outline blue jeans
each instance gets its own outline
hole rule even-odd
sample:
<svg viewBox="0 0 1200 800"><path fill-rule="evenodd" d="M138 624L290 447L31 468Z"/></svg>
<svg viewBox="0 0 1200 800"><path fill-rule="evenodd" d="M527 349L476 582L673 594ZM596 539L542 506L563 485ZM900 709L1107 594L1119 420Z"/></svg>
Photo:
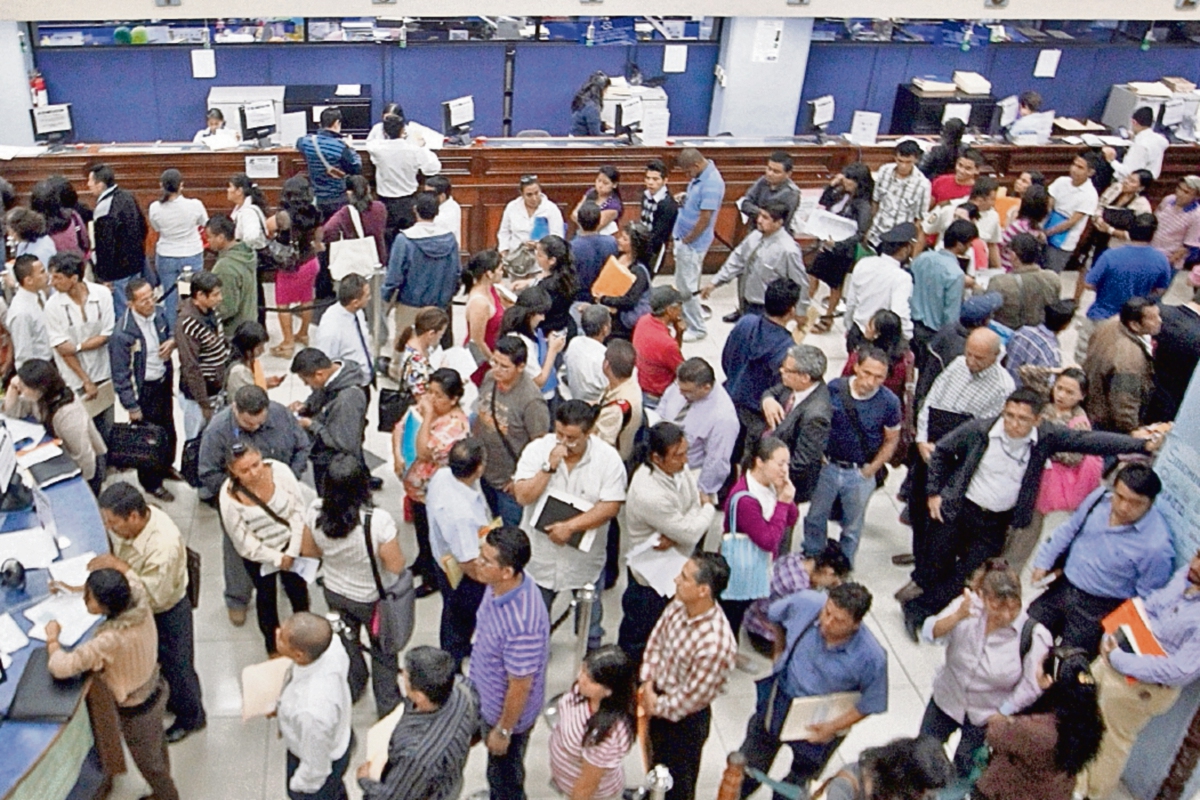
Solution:
<svg viewBox="0 0 1200 800"><path fill-rule="evenodd" d="M156 255L155 265L158 278L164 297L162 301L169 328L173 332L177 316L179 296L176 286L179 277L185 266L191 267L193 271L198 272L203 269L203 252L191 256L175 257Z"/></svg>
<svg viewBox="0 0 1200 800"><path fill-rule="evenodd" d="M675 287L684 298L683 315L689 330L702 335L708 332L702 316L699 295L702 268L706 251L697 250L676 239L674 243L674 256L675 262L674 281Z"/></svg>
<svg viewBox="0 0 1200 800"><path fill-rule="evenodd" d="M504 524L516 526L520 525L523 512L523 507L512 496L501 489L492 485L487 480L481 480L481 487L492 513L500 517Z"/></svg>
<svg viewBox="0 0 1200 800"><path fill-rule="evenodd" d="M126 291L126 287L130 280L135 277L143 277L139 274L122 278L107 284L112 291L114 310L114 319L120 320L127 305Z"/></svg>
<svg viewBox="0 0 1200 800"><path fill-rule="evenodd" d="M804 521L803 553L807 556L815 556L823 550L827 541L827 527L834 500L840 498L843 512L841 536L839 542L844 554L852 563L859 543L867 505L871 495L876 487L874 477L865 478L858 467L843 467L833 463L827 463L822 466L809 509Z"/></svg>
<svg viewBox="0 0 1200 800"><path fill-rule="evenodd" d="M602 581L600 577L594 585L596 589L595 596L590 612L588 638L588 650L598 649L602 644L604 630L602 626L603 610L601 592ZM539 585L540 590L547 609L548 614L552 614L553 604L558 592ZM582 611L576 606L576 621ZM576 597L579 590L569 590ZM553 624L553 616L550 620Z"/></svg>

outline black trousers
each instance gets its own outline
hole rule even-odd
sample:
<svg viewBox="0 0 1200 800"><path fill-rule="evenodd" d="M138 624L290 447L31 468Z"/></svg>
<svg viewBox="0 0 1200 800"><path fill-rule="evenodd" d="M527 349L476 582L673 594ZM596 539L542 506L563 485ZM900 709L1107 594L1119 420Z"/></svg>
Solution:
<svg viewBox="0 0 1200 800"><path fill-rule="evenodd" d="M618 644L634 663L640 663L650 635L662 612L671 599L662 596L654 588L639 584L627 569L627 587L622 596L622 608L623 614L618 633Z"/></svg>
<svg viewBox="0 0 1200 800"><path fill-rule="evenodd" d="M414 209L415 194L398 197L378 197L387 209L387 219L385 229L385 244L389 253L393 242L398 232L409 228L416 223L415 207Z"/></svg>
<svg viewBox="0 0 1200 800"><path fill-rule="evenodd" d="M920 729L920 735L932 737L945 744L953 732L961 729L962 734L954 754L953 763L960 778L966 778L970 773L974 763L973 756L976 750L985 744L986 726L974 726L966 716L961 724L947 714L931 699L927 705Z"/></svg>
<svg viewBox="0 0 1200 800"><path fill-rule="evenodd" d="M309 610L309 597L306 583L302 577L292 572L281 571L262 576L261 569L263 565L243 558L243 563L255 586L257 620L268 653L276 653L275 634L280 622L277 604L277 583L281 581L294 613Z"/></svg>
<svg viewBox="0 0 1200 800"><path fill-rule="evenodd" d="M361 645L361 630L366 628L371 649L381 657L370 656L370 674L378 716L386 716L400 703L401 697L398 682L398 654L384 652L379 641L371 632L371 622L375 604L356 601L325 588L324 593L329 609L338 613L346 627L346 647L350 661L348 679L353 703L357 702L365 691L368 677L367 655Z"/></svg>
<svg viewBox="0 0 1200 800"><path fill-rule="evenodd" d="M767 705L771 700L772 695L765 685L759 685L755 711L747 724L746 738L739 749L745 755L747 764L767 774L783 744L776 733L766 730ZM844 737L838 737L825 744L797 741L787 743L793 754L791 768L784 781L801 787L820 774ZM782 691L774 692L775 707L771 717L780 721L774 728L781 727L791 700ZM759 782L747 776L742 785L741 798L746 798L760 786ZM772 800L787 800L782 795L775 793Z"/></svg>
<svg viewBox="0 0 1200 800"><path fill-rule="evenodd" d="M160 467L138 470L138 480L146 492L153 493L162 487L163 481L173 464L177 446L173 409L172 387L165 376L161 380L144 382L138 401L145 421L159 425L165 429L172 461Z"/></svg>
<svg viewBox="0 0 1200 800"><path fill-rule="evenodd" d="M934 560L925 566L934 577L928 584L920 583L925 593L904 605L905 617L919 626L926 617L939 613L952 600L961 593L964 586L974 572L988 559L1002 554L1013 511L995 512L987 510L964 498L962 504L953 522L941 523L930 520L924 556ZM925 494L913 494L915 499Z"/></svg>
<svg viewBox="0 0 1200 800"><path fill-rule="evenodd" d="M752 600L732 600L720 599L719 604L726 616L736 641L739 637L744 617L753 602Z"/></svg>
<svg viewBox="0 0 1200 800"><path fill-rule="evenodd" d="M1045 626L1056 638L1061 637L1063 645L1083 648L1093 657L1097 655L1103 634L1101 620L1123 603L1123 599L1103 597L1091 594L1073 585L1064 575L1060 575L1049 588L1032 603L1029 609L1029 615Z"/></svg>
<svg viewBox="0 0 1200 800"><path fill-rule="evenodd" d="M673 779L673 787L666 795L666 800L694 800L702 750L710 732L711 724L711 709L706 707L676 722L655 716L650 718L649 727L650 748L653 763L666 765Z"/></svg>
<svg viewBox="0 0 1200 800"><path fill-rule="evenodd" d="M186 596L168 610L154 615L158 638L158 658L162 676L170 689L166 709L175 715L175 726L191 730L203 726L207 720L202 703L201 686L194 666L194 643L193 610Z"/></svg>
<svg viewBox="0 0 1200 800"><path fill-rule="evenodd" d="M345 800L348 796L345 788L344 777L355 748L355 737L351 731L351 738L345 753L333 762L331 772L320 788L315 792L295 792L288 788L288 800ZM300 765L300 759L289 751L286 755L286 783L290 785L290 780Z"/></svg>
<svg viewBox="0 0 1200 800"><path fill-rule="evenodd" d="M437 575L441 571L435 562L432 553L430 542L430 532L427 508L424 503L413 500L411 504L413 519L414 530L418 548L418 554L411 568L415 576L421 577L424 583L431 584L436 583Z"/></svg>
<svg viewBox="0 0 1200 800"><path fill-rule="evenodd" d="M928 355L928 344L936 334L936 330L919 321L913 320L913 334L910 346L914 356L914 366L919 370L923 369Z"/></svg>
<svg viewBox="0 0 1200 800"><path fill-rule="evenodd" d="M456 670L461 671L462 663L471 653L471 641L475 628L477 611L487 586L464 575L457 588L451 588L449 581L441 569L437 569L435 573L443 602L439 632L439 643L441 648L455 658Z"/></svg>

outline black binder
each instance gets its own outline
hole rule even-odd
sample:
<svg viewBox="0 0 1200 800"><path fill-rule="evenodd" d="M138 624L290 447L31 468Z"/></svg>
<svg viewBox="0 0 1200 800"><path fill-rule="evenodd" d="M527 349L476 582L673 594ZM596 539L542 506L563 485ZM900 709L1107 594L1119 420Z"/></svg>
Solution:
<svg viewBox="0 0 1200 800"><path fill-rule="evenodd" d="M74 714L80 700L85 681L82 675L64 680L55 679L48 670L48 651L44 646L32 651L16 688L14 696L5 719L15 721L65 722Z"/></svg>
<svg viewBox="0 0 1200 800"><path fill-rule="evenodd" d="M585 511L570 504L550 494L546 499L540 515L534 525L536 529L545 533L547 528L553 524L574 518ZM579 550L581 545L585 532L578 532L570 537L566 544Z"/></svg>
<svg viewBox="0 0 1200 800"><path fill-rule="evenodd" d="M64 452L47 460L29 467L29 473L34 480L42 489L81 474L79 466Z"/></svg>

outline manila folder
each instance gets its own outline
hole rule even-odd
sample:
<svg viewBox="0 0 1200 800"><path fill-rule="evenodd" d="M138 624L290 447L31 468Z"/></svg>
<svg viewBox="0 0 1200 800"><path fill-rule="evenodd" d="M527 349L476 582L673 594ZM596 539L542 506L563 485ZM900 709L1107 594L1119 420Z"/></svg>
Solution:
<svg viewBox="0 0 1200 800"><path fill-rule="evenodd" d="M290 668L294 663L290 658L281 657L245 667L242 672L242 717L244 721L257 716L268 716L276 711L279 699Z"/></svg>
<svg viewBox="0 0 1200 800"><path fill-rule="evenodd" d="M791 703L779 737L781 741L808 741L812 735L809 726L827 722L840 716L855 706L861 698L861 692L841 692L831 694L794 698Z"/></svg>

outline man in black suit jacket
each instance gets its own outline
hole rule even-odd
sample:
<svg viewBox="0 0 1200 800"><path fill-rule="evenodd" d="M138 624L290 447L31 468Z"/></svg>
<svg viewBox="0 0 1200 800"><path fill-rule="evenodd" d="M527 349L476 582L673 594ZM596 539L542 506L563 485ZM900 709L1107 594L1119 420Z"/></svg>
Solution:
<svg viewBox="0 0 1200 800"><path fill-rule="evenodd" d="M796 489L796 503L810 500L818 479L829 433L832 410L829 390L823 378L828 361L821 350L811 345L796 345L791 348L780 369L781 381L763 395L762 406L768 428L788 446L790 454L790 478Z"/></svg>
<svg viewBox="0 0 1200 800"><path fill-rule="evenodd" d="M132 277L141 277L145 268L145 241L147 233L146 221L133 195L118 186L112 168L104 163L90 167L87 184L89 189L98 196L93 214L94 234L94 273L97 280L109 286L113 293L114 317L120 320L126 307L126 285Z"/></svg>
<svg viewBox="0 0 1200 800"><path fill-rule="evenodd" d="M943 554L947 569L940 580L923 587L924 593L904 604L905 626L913 638L926 617L939 612L961 591L966 581L987 559L1001 555L1009 526L1022 527L1029 525L1046 461L1052 454L1066 452L1112 456L1128 453L1148 453L1157 450L1162 438L1148 433L1138 437L1099 432L1072 430L1058 424L1036 423L1046 400L1032 389L1019 389L1008 396L1001 416L967 421L939 440L930 460L926 502L932 523L952 529L952 533L939 539L954 551Z"/></svg>

